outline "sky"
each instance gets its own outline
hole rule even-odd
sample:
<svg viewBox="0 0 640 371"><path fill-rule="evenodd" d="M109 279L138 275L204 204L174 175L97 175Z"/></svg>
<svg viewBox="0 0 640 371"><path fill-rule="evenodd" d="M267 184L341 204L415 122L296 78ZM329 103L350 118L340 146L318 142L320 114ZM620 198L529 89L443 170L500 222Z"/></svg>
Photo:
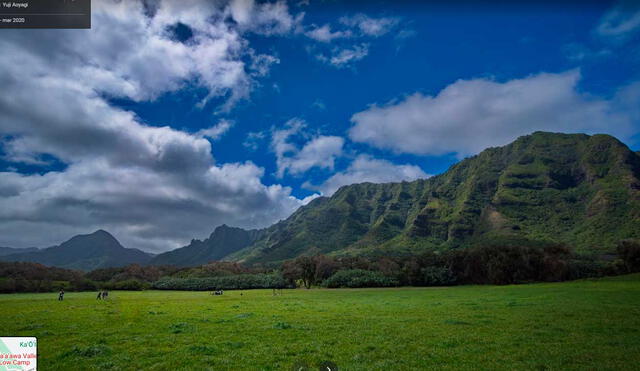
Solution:
<svg viewBox="0 0 640 371"><path fill-rule="evenodd" d="M91 30L0 30L0 247L50 247L78 234L107 229L125 246L159 254L208 236L219 224L262 229L286 217L313 198L332 195L339 187L353 183L409 181L442 173L455 162L538 130L612 134L636 151L640 148L640 2L574 1L543 2L405 1L257 1L153 0L137 1L93 0Z"/></svg>

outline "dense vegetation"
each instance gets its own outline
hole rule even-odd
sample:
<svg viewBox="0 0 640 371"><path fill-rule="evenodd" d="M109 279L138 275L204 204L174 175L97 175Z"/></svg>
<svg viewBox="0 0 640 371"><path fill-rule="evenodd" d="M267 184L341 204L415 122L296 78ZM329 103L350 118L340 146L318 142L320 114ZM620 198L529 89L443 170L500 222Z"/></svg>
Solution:
<svg viewBox="0 0 640 371"><path fill-rule="evenodd" d="M186 278L165 277L154 283L153 287L157 289L166 290L210 291L214 290L251 289L280 288L290 287L280 274L243 274L241 275L233 275L212 277L200 278L196 277Z"/></svg>
<svg viewBox="0 0 640 371"><path fill-rule="evenodd" d="M290 370L296 365L316 371L324 361L332 361L343 370L407 370L430 369L470 370L633 370L640 364L640 275L604 279L508 286L464 286L440 288L411 288L283 290L281 295L274 295L271 290L230 291L219 297L195 291L120 291L111 293L108 300L98 301L93 293L67 293L64 301L58 302L55 294L28 294L0 295L0 311L3 316L3 332L18 336L38 336L38 365L48 370Z"/></svg>
<svg viewBox="0 0 640 371"><path fill-rule="evenodd" d="M488 149L453 166L446 172L428 179L411 182L381 184L363 183L343 187L329 198L319 198L298 210L290 217L263 231L261 237L250 246L224 258L252 263L279 262L302 255L326 254L335 256L412 255L429 250L447 250L482 245L487 241L518 240L540 241L573 246L579 252L587 254L608 254L614 252L618 241L628 238L640 238L640 157L617 139L607 135L562 134L538 132L521 138L506 146Z"/></svg>
<svg viewBox="0 0 640 371"><path fill-rule="evenodd" d="M335 257L323 255L303 256L285 262L277 268L248 267L236 262L212 262L198 267L182 268L171 266L148 266L132 265L116 268L99 269L87 273L59 268L48 267L35 263L0 263L0 292L47 292L61 289L79 291L102 289L117 290L139 290L153 288L165 290L194 290L282 288L299 286L309 288L316 286L332 288L342 287L445 286L460 284L509 284L548 281L548 282L640 272L640 242L636 240L623 240L618 244L617 253L607 261L598 258L574 254L567 246L550 244L510 245L489 245L438 252L429 251L415 256L378 257Z"/></svg>

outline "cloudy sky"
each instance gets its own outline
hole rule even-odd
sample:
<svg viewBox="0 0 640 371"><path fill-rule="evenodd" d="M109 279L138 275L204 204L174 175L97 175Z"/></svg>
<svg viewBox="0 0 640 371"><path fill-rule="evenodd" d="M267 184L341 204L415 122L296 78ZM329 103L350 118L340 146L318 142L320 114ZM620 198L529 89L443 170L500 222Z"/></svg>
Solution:
<svg viewBox="0 0 640 371"><path fill-rule="evenodd" d="M0 246L22 247L55 245L74 235L102 228L112 232L124 245L156 253L181 246L193 238L204 238L220 223L248 228L267 227L319 195L331 195L339 186L363 181L386 182L423 178L443 172L455 161L537 130L613 134L636 150L640 148L640 12L639 2L561 1L553 5L501 5L489 2L335 1L308 0L257 2L253 0L212 1L198 0L93 1L92 30L0 30Z"/></svg>

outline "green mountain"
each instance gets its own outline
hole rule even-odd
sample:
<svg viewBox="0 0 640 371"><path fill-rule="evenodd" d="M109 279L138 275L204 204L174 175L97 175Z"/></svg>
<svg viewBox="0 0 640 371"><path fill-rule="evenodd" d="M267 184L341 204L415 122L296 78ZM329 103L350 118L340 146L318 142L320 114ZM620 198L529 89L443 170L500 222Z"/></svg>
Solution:
<svg viewBox="0 0 640 371"><path fill-rule="evenodd" d="M169 264L179 266L192 266L204 264L215 260L219 260L252 244L260 235L261 231L255 230L248 231L240 228L236 228L223 225L216 228L214 232L205 241L194 240L187 246L157 255L148 264L161 265Z"/></svg>
<svg viewBox="0 0 640 371"><path fill-rule="evenodd" d="M136 249L126 249L110 234L102 229L91 234L76 236L59 245L36 251L18 253L0 256L0 260L7 261L20 261L40 263L49 266L83 270L91 270L100 268L124 266L132 263L146 264L153 256Z"/></svg>
<svg viewBox="0 0 640 371"><path fill-rule="evenodd" d="M612 251L619 239L640 237L640 156L618 140L608 135L563 134L536 132L503 147L491 148L456 164L443 174L427 179L410 182L381 184L364 183L342 187L333 196L318 198L298 210L288 218L264 230L256 242L224 259L250 262L275 262L306 254L396 254L413 253L423 249L449 249L496 240L563 242L575 247L578 252L602 254Z"/></svg>

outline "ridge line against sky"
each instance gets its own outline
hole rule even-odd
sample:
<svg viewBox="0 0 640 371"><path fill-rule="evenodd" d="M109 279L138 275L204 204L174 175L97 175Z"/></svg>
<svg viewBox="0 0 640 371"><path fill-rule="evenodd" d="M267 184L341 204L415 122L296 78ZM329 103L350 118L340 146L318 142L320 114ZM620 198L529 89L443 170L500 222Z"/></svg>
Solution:
<svg viewBox="0 0 640 371"><path fill-rule="evenodd" d="M190 239L207 237L216 226L224 223L245 228L267 227L320 194L329 195L343 185L362 181L385 182L417 179L440 173L460 159L537 130L612 134L638 150L640 128L640 9L637 2L591 2L558 6L533 4L502 8L493 3L454 2L450 4L413 2L368 3L296 1L118 1L94 1L91 30L1 30L0 81L5 92L0 95L0 247L48 246L77 234L103 228L115 234L125 247L161 252L185 245Z"/></svg>

